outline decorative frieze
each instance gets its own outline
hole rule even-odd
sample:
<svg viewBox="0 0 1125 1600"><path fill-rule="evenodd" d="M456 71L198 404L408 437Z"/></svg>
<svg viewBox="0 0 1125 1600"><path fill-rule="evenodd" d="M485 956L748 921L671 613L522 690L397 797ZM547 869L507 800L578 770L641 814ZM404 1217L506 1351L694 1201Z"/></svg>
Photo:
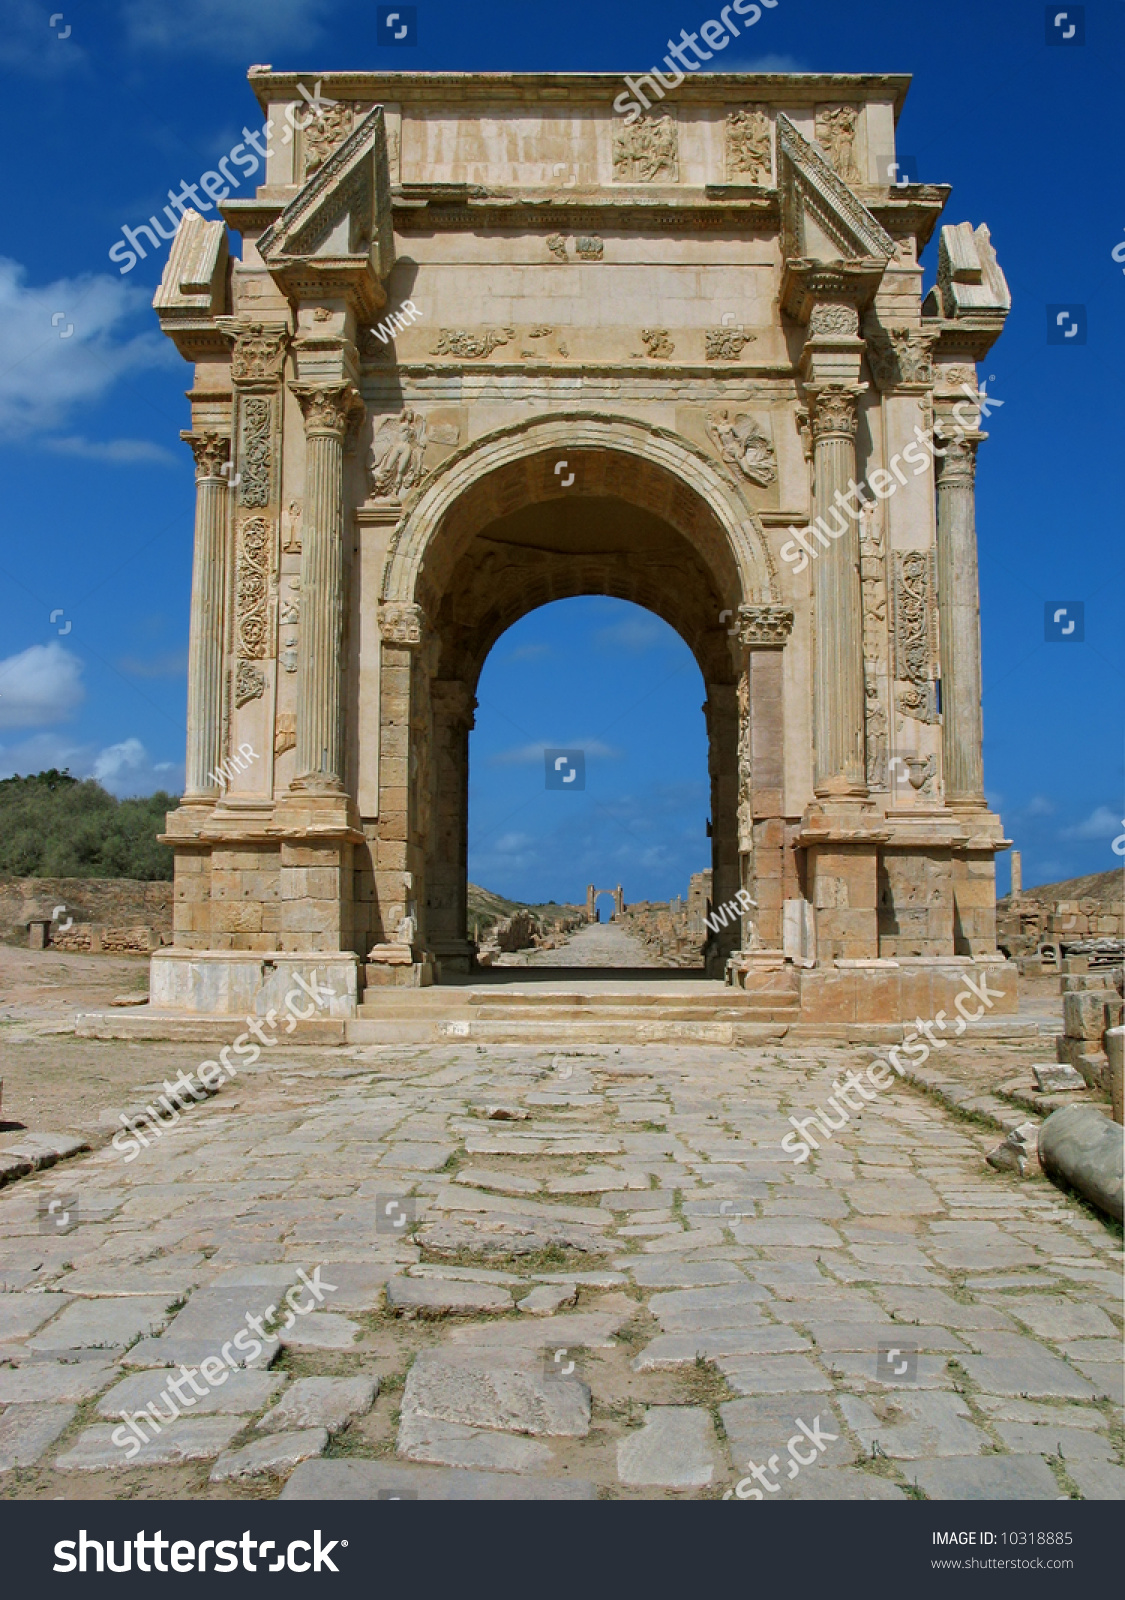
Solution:
<svg viewBox="0 0 1125 1600"><path fill-rule="evenodd" d="M451 356L467 360L484 360L497 348L507 344L515 338L515 330L510 328L488 329L478 335L462 329L439 329L437 341L431 348L430 354Z"/></svg>
<svg viewBox="0 0 1125 1600"><path fill-rule="evenodd" d="M575 241L575 248L577 256L581 259L591 261L601 261L604 257L604 241L595 235L577 237Z"/></svg>
<svg viewBox="0 0 1125 1600"><path fill-rule="evenodd" d="M674 342L670 335L669 330L661 328L641 329L641 339L644 344L648 357L654 359L668 359L674 354L675 348Z"/></svg>
<svg viewBox="0 0 1125 1600"><path fill-rule="evenodd" d="M726 173L729 181L769 184L772 172L771 137L768 115L756 108L744 108L729 113L726 119Z"/></svg>
<svg viewBox="0 0 1125 1600"><path fill-rule="evenodd" d="M932 557L927 551L895 552L894 606L895 681L906 686L897 691L896 702L900 713L926 723L936 722L938 716L935 703L933 664L935 654Z"/></svg>
<svg viewBox="0 0 1125 1600"><path fill-rule="evenodd" d="M743 348L756 339L756 334L739 327L719 327L705 330L705 351L707 361L724 360L736 360L740 358Z"/></svg>
<svg viewBox="0 0 1125 1600"><path fill-rule="evenodd" d="M737 413L732 420L729 411L723 410L706 416L707 430L722 458L739 469L743 476L757 485L765 487L773 483L777 477L775 449L769 437L753 417L745 413Z"/></svg>
<svg viewBox="0 0 1125 1600"><path fill-rule="evenodd" d="M631 124L616 124L614 129L613 164L615 180L627 183L678 182L678 126L670 115L658 117L644 117Z"/></svg>

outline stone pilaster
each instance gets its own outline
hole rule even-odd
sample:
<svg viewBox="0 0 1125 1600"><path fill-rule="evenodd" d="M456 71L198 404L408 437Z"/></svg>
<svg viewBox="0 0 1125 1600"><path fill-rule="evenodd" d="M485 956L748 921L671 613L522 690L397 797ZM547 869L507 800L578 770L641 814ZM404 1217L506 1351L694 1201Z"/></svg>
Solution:
<svg viewBox="0 0 1125 1600"><path fill-rule="evenodd" d="M445 971L469 971L473 950L467 930L467 889L469 734L474 724L475 698L467 684L459 680L434 680L430 685L434 781L433 843L427 866L427 942Z"/></svg>
<svg viewBox="0 0 1125 1600"><path fill-rule="evenodd" d="M228 477L231 439L216 432L184 432L181 436L191 445L196 465L196 499L188 677L188 731L185 800L215 802L221 790L215 776L222 760L222 717L224 637L224 602L227 574Z"/></svg>
<svg viewBox="0 0 1125 1600"><path fill-rule="evenodd" d="M936 454L938 595L942 691L942 735L945 794L948 803L979 809L984 807L982 746L981 673L978 560L975 520L975 461L977 445L984 435L951 428L942 453Z"/></svg>
<svg viewBox="0 0 1125 1600"><path fill-rule="evenodd" d="M342 503L344 438L361 399L349 382L325 387L292 386L305 417L306 457L301 571L302 619L298 665L296 749L296 775L291 787L310 793L339 793L343 790L342 709L341 699L344 598L343 508Z"/></svg>
<svg viewBox="0 0 1125 1600"><path fill-rule="evenodd" d="M795 616L791 610L769 605L741 605L738 611L738 644L743 657L738 694L739 716L738 842L741 885L756 903L742 916L741 948L745 951L758 947L781 948L784 859L784 728L782 676L782 651L791 633Z"/></svg>
<svg viewBox="0 0 1125 1600"><path fill-rule="evenodd" d="M814 621L814 684L815 794L820 798L866 795L862 607L858 518L848 516L835 497L844 497L855 480L856 460L857 388L832 384L809 389L814 457L814 526L828 529L833 535L813 563Z"/></svg>

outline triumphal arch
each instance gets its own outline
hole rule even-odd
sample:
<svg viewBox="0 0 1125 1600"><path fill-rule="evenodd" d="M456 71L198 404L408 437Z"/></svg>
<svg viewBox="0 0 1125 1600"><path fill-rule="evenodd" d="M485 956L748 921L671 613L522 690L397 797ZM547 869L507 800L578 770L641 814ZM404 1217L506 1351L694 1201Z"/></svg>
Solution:
<svg viewBox="0 0 1125 1600"><path fill-rule="evenodd" d="M708 969L762 998L798 995L802 1018L857 1021L935 1015L970 969L986 967L1012 1004L994 933L994 854L1008 843L984 799L974 474L984 403L975 367L1000 333L1011 302L985 226L943 222L947 187L898 181L894 127L909 83L906 77L708 74L665 94L645 78L627 116L618 78L583 74L285 74L255 67L249 81L270 126L267 179L251 198L227 198L220 220L184 210L154 305L164 329L194 368L189 432L197 476L186 793L166 825L175 853L176 943L153 960L152 1004L196 1013L263 1010L296 972L332 974L334 1014L471 969L466 919L468 748L478 674L497 637L529 610L568 595L616 595L659 613L692 648L706 682L714 905L747 890L755 909L711 936ZM926 292L918 254L941 226L937 283Z"/></svg>

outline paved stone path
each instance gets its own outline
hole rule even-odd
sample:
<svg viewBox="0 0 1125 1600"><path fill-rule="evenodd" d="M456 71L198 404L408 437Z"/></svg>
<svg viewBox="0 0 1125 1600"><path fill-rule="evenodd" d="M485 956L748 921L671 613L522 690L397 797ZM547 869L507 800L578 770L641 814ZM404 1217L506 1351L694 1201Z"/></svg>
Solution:
<svg viewBox="0 0 1125 1600"><path fill-rule="evenodd" d="M869 1058L857 1049L445 1047L278 1050L129 1161L111 1146L0 1190L0 1495L31 1497L121 1496L720 1497L887 1499L1121 1498L1121 1243L1096 1218L1044 1182L991 1171L982 1158L996 1137L897 1082L799 1166L780 1146L789 1118L825 1104L834 1077Z"/></svg>
<svg viewBox="0 0 1125 1600"><path fill-rule="evenodd" d="M662 964L641 941L620 924L600 923L583 926L570 935L565 943L553 949L519 952L517 961L507 957L503 965L608 968L660 968Z"/></svg>

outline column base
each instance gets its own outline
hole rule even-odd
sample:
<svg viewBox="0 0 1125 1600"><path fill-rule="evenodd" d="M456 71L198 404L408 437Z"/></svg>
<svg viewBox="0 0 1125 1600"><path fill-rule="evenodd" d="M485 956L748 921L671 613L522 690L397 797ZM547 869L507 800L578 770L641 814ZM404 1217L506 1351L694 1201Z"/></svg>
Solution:
<svg viewBox="0 0 1125 1600"><path fill-rule="evenodd" d="M373 946L368 956L365 971L367 988L397 987L404 988L423 988L432 986L435 980L434 960L429 952L419 951L407 944L386 943Z"/></svg>

